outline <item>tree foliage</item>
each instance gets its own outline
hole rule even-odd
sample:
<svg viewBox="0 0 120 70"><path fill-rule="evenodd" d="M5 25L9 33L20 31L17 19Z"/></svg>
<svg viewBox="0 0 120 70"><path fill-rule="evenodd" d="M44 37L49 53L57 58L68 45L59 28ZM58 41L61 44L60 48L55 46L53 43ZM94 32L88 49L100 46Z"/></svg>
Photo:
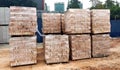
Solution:
<svg viewBox="0 0 120 70"><path fill-rule="evenodd" d="M119 4L120 6L119 2L116 1L116 2L112 0L106 0L104 4L100 3L102 4L98 4L94 7L89 8L92 9L110 9L111 13L111 20L114 20L119 19L120 21L120 8Z"/></svg>
<svg viewBox="0 0 120 70"><path fill-rule="evenodd" d="M36 7L36 3L31 0L0 0L0 7L4 7L17 6L25 6L28 7L26 6L31 7Z"/></svg>
<svg viewBox="0 0 120 70"><path fill-rule="evenodd" d="M79 3L79 1L77 0L70 0L68 4L68 7L66 8L80 8Z"/></svg>
<svg viewBox="0 0 120 70"><path fill-rule="evenodd" d="M114 1L112 0L106 0L104 5L108 8L110 8L114 6Z"/></svg>

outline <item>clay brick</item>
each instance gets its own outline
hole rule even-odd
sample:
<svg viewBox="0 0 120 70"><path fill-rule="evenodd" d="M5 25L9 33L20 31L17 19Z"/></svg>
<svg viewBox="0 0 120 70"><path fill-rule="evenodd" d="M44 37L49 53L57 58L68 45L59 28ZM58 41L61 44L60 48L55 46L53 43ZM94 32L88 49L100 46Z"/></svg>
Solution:
<svg viewBox="0 0 120 70"><path fill-rule="evenodd" d="M102 9L104 10L97 10L99 9L95 10L97 9L91 11L92 19L92 32L93 34L102 33L109 33L110 31L110 10L106 10Z"/></svg>
<svg viewBox="0 0 120 70"><path fill-rule="evenodd" d="M45 57L46 63L55 63L68 62L69 60L69 45L68 36L66 35L49 35L45 36L45 40L44 38L45 42L44 40L45 44L44 42L45 52Z"/></svg>
<svg viewBox="0 0 120 70"><path fill-rule="evenodd" d="M90 22L91 24L90 15L90 10L76 9L69 9L65 14L65 29L64 33L70 34L74 34L85 33L91 33L91 29L90 31L91 27L90 24L91 26Z"/></svg>
<svg viewBox="0 0 120 70"><path fill-rule="evenodd" d="M36 36L32 36L34 37L12 37L10 40L10 60L11 66L15 66L24 65L33 64L37 63L37 53L36 40Z"/></svg>
<svg viewBox="0 0 120 70"><path fill-rule="evenodd" d="M70 42L71 50L71 54L70 54L72 58L72 60L83 59L87 58L91 58L91 39L90 35L70 35Z"/></svg>

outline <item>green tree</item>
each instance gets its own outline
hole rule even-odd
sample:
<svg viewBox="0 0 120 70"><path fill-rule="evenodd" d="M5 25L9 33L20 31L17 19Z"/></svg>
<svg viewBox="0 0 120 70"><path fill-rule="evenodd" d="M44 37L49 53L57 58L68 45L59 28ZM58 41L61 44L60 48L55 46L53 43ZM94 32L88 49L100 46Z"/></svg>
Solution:
<svg viewBox="0 0 120 70"><path fill-rule="evenodd" d="M97 0L90 0L91 4L92 2L92 7L98 6L99 4L99 6L103 3L101 1Z"/></svg>
<svg viewBox="0 0 120 70"><path fill-rule="evenodd" d="M112 20L113 20L116 19L114 20L120 19L120 6L119 5L120 3L116 1L115 3L113 0L106 0L104 4L98 4L94 7L89 8L92 9L110 9L111 13L111 15L110 15Z"/></svg>
<svg viewBox="0 0 120 70"><path fill-rule="evenodd" d="M79 1L77 0L70 0L68 4L68 5L67 9L72 8L80 8L79 3Z"/></svg>
<svg viewBox="0 0 120 70"><path fill-rule="evenodd" d="M114 20L120 19L120 7L119 7L115 5L116 6L112 6L110 9L111 11L111 19L116 19Z"/></svg>
<svg viewBox="0 0 120 70"><path fill-rule="evenodd" d="M0 0L0 7L4 7L17 6L25 6L32 7L36 7L36 3L31 0Z"/></svg>
<svg viewBox="0 0 120 70"><path fill-rule="evenodd" d="M114 1L112 0L106 0L105 3L106 8L110 8L114 6Z"/></svg>
<svg viewBox="0 0 120 70"><path fill-rule="evenodd" d="M97 6L93 7L93 6L89 9L104 9L105 7L106 6L102 4L102 2L99 3L95 5Z"/></svg>

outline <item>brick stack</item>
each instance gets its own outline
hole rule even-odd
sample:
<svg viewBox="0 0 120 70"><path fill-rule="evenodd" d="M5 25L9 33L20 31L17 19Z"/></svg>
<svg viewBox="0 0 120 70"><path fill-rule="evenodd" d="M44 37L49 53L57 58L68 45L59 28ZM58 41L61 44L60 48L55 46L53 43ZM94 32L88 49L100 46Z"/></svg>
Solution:
<svg viewBox="0 0 120 70"><path fill-rule="evenodd" d="M37 54L36 56L37 53L36 48L36 36L32 36L34 37L12 37L10 40L10 44L11 48L10 53L11 59L10 63L11 61L11 66L17 66L22 65L33 64L37 62L36 59Z"/></svg>
<svg viewBox="0 0 120 70"><path fill-rule="evenodd" d="M33 64L37 63L37 58L36 60L37 54L36 41L36 37L35 35L37 23L36 9L31 7L10 7L10 17L9 32L12 37L11 36L10 43L11 48L10 51L11 58L10 60L11 66L17 66L22 65Z"/></svg>
<svg viewBox="0 0 120 70"><path fill-rule="evenodd" d="M67 62L69 61L69 47L68 36L66 35L49 35L45 36L45 57L46 63L54 63Z"/></svg>
<svg viewBox="0 0 120 70"><path fill-rule="evenodd" d="M65 29L64 33L67 34L80 34L87 33L91 33L91 31L90 28L91 30L90 24L91 20L90 19L90 10L76 9L69 9L65 14Z"/></svg>
<svg viewBox="0 0 120 70"><path fill-rule="evenodd" d="M71 35L70 36L70 40L71 56L72 60L83 59L87 58L91 58L91 39L90 35L91 31L91 25L90 14L90 10L76 9L69 9L65 14L65 24L64 22L65 28L64 33L67 34Z"/></svg>
<svg viewBox="0 0 120 70"><path fill-rule="evenodd" d="M36 25L37 18L36 13L36 9L34 8L27 7L29 8L23 7L11 7L10 10L10 23L9 27L10 25L9 30L10 35L35 35L36 27L37 23Z"/></svg>
<svg viewBox="0 0 120 70"><path fill-rule="evenodd" d="M55 33L61 33L61 24L60 17L60 13L43 13L42 15L43 29L42 30L44 34Z"/></svg>
<svg viewBox="0 0 120 70"><path fill-rule="evenodd" d="M71 50L72 54L71 52L72 60L83 59L87 58L91 58L91 39L90 35L85 34L87 35L72 35L70 36L70 40L71 44L70 42L71 46Z"/></svg>
<svg viewBox="0 0 120 70"><path fill-rule="evenodd" d="M46 36L44 38L45 56L46 63L53 63L68 62L69 58L69 54L71 58L73 60L74 60L90 58L93 56L94 57L98 57L105 56L109 55L108 49L110 48L110 40L111 40L109 35L110 29L110 11L108 10L91 10L93 11L82 9L70 9L65 13L60 15L60 13L58 16L58 13L43 13L42 20L43 18L43 32ZM92 24L91 22L92 19ZM52 35L47 35L50 34ZM65 34L67 35L64 35Z"/></svg>
<svg viewBox="0 0 120 70"><path fill-rule="evenodd" d="M92 56L95 57L99 57L108 56L109 54L108 50L110 47L110 40L111 40L109 35L110 31L110 10L92 10L91 13L92 18L91 16L92 20Z"/></svg>
<svg viewBox="0 0 120 70"><path fill-rule="evenodd" d="M110 31L110 10L91 10L91 14L92 18L91 16L92 20L92 33L95 34L105 33L109 33Z"/></svg>
<svg viewBox="0 0 120 70"><path fill-rule="evenodd" d="M68 35L61 35L61 14L59 13L43 13L42 15L43 29L42 29L44 34L47 36L44 37L44 41L45 55L45 60L47 64L54 63L68 62L69 60L69 41L68 37L69 39ZM48 35L48 34L52 34L53 35Z"/></svg>

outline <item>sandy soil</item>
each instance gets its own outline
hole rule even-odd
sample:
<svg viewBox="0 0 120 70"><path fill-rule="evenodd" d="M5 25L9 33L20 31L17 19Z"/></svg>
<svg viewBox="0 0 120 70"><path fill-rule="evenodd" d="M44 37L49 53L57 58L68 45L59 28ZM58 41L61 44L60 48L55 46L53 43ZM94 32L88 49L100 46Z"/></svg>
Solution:
<svg viewBox="0 0 120 70"><path fill-rule="evenodd" d="M119 43L115 43L111 46L115 47L110 49L111 55L107 57L101 58L83 59L85 60L70 61L69 63L63 63L55 64L47 65L44 60L44 51L42 47L42 44L38 44L38 59L37 57L38 63L34 65L21 66L17 67L10 67L9 60L9 46L8 44L0 45L1 49L0 47L0 70L120 70L120 45Z"/></svg>

